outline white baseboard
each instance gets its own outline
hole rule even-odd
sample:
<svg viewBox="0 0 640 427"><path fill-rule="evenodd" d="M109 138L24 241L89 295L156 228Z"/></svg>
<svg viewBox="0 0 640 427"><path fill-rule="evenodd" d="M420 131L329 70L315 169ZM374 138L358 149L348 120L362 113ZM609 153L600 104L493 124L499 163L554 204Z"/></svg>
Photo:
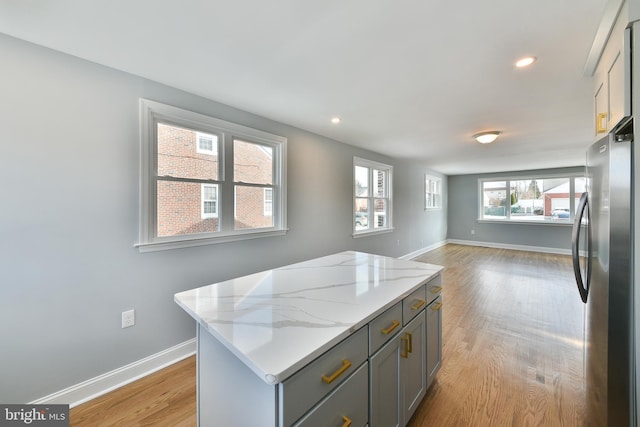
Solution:
<svg viewBox="0 0 640 427"><path fill-rule="evenodd" d="M122 367L62 390L36 400L29 404L68 404L74 407L121 387L195 354L196 348L196 338L192 339Z"/></svg>
<svg viewBox="0 0 640 427"><path fill-rule="evenodd" d="M401 257L399 257L400 259L409 260L413 259L421 255L426 253L443 246L447 244L447 243L446 239L442 241L434 244L424 248L422 248L418 250L405 255Z"/></svg>
<svg viewBox="0 0 640 427"><path fill-rule="evenodd" d="M448 239L446 243L474 246L487 247L492 248L505 249L525 251L547 253L566 255L571 255L571 249L566 249L543 247L522 245L506 244L488 242L464 240L452 239Z"/></svg>

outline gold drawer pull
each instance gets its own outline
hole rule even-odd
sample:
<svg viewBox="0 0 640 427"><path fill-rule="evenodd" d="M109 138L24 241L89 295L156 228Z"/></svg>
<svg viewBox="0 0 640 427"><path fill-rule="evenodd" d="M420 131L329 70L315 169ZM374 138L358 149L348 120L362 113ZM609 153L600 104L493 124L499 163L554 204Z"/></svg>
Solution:
<svg viewBox="0 0 640 427"><path fill-rule="evenodd" d="M596 132L597 134L606 133L607 131L606 122L608 114L605 112L606 113L601 113L597 114L596 121Z"/></svg>
<svg viewBox="0 0 640 427"><path fill-rule="evenodd" d="M417 310L421 308L425 303L425 301L423 300L418 300L416 303L411 306L412 311L413 310Z"/></svg>
<svg viewBox="0 0 640 427"><path fill-rule="evenodd" d="M330 384L334 381L342 374L353 365L351 363L348 359L344 359L342 367L338 369L335 373L328 377L325 375L321 376L324 383Z"/></svg>
<svg viewBox="0 0 640 427"><path fill-rule="evenodd" d="M396 320L393 320L393 322L391 326L385 329L382 329L381 332L386 335L388 335L389 334L399 326L400 326L400 322Z"/></svg>
<svg viewBox="0 0 640 427"><path fill-rule="evenodd" d="M442 290L442 286L436 286L432 288L431 287L431 292L435 294L440 293Z"/></svg>
<svg viewBox="0 0 640 427"><path fill-rule="evenodd" d="M343 420L345 421L342 427L347 427L351 426L352 422L352 420L346 416L342 416Z"/></svg>
<svg viewBox="0 0 640 427"><path fill-rule="evenodd" d="M433 309L431 310L437 311L441 309L443 304L444 303L439 302L433 305L435 306L431 308Z"/></svg>
<svg viewBox="0 0 640 427"><path fill-rule="evenodd" d="M401 350L401 357L404 358L408 358L409 352L409 339L406 334L405 336L401 337L401 340L404 344L404 352L403 354Z"/></svg>

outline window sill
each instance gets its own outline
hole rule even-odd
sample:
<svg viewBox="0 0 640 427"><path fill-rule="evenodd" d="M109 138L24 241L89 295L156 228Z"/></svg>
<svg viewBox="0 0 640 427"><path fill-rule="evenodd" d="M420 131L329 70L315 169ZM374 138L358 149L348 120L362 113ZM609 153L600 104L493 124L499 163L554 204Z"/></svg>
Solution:
<svg viewBox="0 0 640 427"><path fill-rule="evenodd" d="M483 219L477 219L477 223L496 224L505 224L528 225L533 225L556 226L573 226L573 222L568 220L566 221L540 220L542 221L508 220L503 220L497 219L493 220Z"/></svg>
<svg viewBox="0 0 640 427"><path fill-rule="evenodd" d="M354 232L352 235L353 238L357 238L375 235L388 233L394 231L394 227L389 227L391 228L377 229L378 230L364 231Z"/></svg>
<svg viewBox="0 0 640 427"><path fill-rule="evenodd" d="M287 233L289 229L284 229L246 233L234 234L222 236L198 238L174 240L169 240L154 242L138 243L134 245L141 253L158 251L208 245L247 240L266 237L281 236Z"/></svg>

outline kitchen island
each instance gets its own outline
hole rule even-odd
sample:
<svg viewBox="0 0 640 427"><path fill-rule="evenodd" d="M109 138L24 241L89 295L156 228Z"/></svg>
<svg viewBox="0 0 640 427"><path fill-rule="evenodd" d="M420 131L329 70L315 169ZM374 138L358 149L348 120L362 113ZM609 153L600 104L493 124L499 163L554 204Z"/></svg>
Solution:
<svg viewBox="0 0 640 427"><path fill-rule="evenodd" d="M441 266L415 262L357 252L347 251L175 294L175 301L197 321L198 422L200 426L269 426L314 425L321 418L324 425L333 425L327 420L336 419L340 425L375 426L370 413L370 402L379 389L376 373L391 361L397 360L397 365L385 372L397 371L397 393L402 394L404 372L400 365L414 355L421 372L419 397L424 395L430 378L439 367L440 349L427 348L428 341L440 346L441 325L429 328L425 307L434 307L434 313L440 313ZM430 351L438 356L430 370L427 357ZM374 365L385 349L391 356ZM403 425L409 419L397 409ZM431 329L439 337L426 337ZM408 331L417 325L420 334Z"/></svg>

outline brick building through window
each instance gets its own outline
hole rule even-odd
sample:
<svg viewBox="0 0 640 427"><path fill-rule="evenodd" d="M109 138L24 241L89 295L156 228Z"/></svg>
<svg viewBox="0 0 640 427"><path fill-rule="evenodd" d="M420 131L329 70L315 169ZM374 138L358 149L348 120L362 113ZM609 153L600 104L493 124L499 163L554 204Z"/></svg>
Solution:
<svg viewBox="0 0 640 427"><path fill-rule="evenodd" d="M221 143L219 135L204 133L164 123L157 123L157 235L161 237L216 232L220 231L221 201L223 196L219 183L224 179L220 177L220 167ZM233 146L234 213L236 229L271 227L273 223L272 211L273 159L273 148L264 145L235 139ZM181 178L177 182L171 178Z"/></svg>

